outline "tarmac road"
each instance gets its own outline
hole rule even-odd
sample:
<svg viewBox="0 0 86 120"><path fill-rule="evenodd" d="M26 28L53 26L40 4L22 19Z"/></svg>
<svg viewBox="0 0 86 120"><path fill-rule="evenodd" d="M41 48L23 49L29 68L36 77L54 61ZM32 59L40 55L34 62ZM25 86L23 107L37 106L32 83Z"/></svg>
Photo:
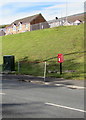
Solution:
<svg viewBox="0 0 86 120"><path fill-rule="evenodd" d="M51 82L52 83L46 82L46 84L43 83L45 82L37 82L37 78L36 77L36 81L30 78L30 81L28 82L23 82L21 78L21 80L17 78L13 77L12 78L8 77L3 77L2 82L2 92L0 95L2 95L2 117L5 118L84 118L84 113L86 112L84 109L84 89L73 89L69 87L68 87L64 85L74 85L72 81L68 84L68 80L67 82L59 80ZM39 78L38 81L40 81ZM58 84L59 83L61 84ZM63 84L64 83L66 84Z"/></svg>

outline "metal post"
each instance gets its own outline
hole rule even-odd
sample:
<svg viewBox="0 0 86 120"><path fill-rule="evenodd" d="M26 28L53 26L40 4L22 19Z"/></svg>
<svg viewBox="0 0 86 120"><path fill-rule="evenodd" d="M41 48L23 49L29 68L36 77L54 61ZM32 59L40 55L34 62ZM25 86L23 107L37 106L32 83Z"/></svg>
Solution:
<svg viewBox="0 0 86 120"><path fill-rule="evenodd" d="M45 82L46 74L46 63L45 61L44 72L44 80Z"/></svg>
<svg viewBox="0 0 86 120"><path fill-rule="evenodd" d="M62 74L62 63L60 63L60 74Z"/></svg>

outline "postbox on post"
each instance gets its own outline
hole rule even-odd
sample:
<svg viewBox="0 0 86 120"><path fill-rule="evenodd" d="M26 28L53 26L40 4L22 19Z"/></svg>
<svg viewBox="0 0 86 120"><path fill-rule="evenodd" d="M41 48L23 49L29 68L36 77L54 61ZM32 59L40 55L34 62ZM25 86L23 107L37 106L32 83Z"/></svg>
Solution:
<svg viewBox="0 0 86 120"><path fill-rule="evenodd" d="M60 63L60 74L62 74L62 64L64 61L64 59L63 54L58 54L57 59L58 57L58 63Z"/></svg>
<svg viewBox="0 0 86 120"><path fill-rule="evenodd" d="M58 63L63 63L64 61L63 54L58 54Z"/></svg>

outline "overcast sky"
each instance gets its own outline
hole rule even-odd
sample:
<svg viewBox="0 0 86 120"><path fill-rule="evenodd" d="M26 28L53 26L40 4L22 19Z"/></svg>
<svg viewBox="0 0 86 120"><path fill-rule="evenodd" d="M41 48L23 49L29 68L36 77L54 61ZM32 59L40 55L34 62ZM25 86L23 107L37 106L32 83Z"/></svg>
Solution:
<svg viewBox="0 0 86 120"><path fill-rule="evenodd" d="M3 24L9 24L18 19L26 17L40 13L43 15L46 20L51 20L56 18L54 17L63 17L67 15L71 15L80 13L84 12L84 4L85 0L0 0L0 25Z"/></svg>

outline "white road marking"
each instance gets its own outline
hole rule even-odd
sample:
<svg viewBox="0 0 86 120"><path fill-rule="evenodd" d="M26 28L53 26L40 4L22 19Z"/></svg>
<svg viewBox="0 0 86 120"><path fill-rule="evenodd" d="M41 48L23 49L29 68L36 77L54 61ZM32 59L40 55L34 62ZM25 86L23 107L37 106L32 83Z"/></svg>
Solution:
<svg viewBox="0 0 86 120"><path fill-rule="evenodd" d="M86 111L79 109L69 107L61 105L50 103L45 103L45 104L57 107L68 109L77 111L82 112L86 112Z"/></svg>
<svg viewBox="0 0 86 120"><path fill-rule="evenodd" d="M70 85L58 84L54 84L57 86L63 86L69 88L82 89L86 89L86 87L78 86Z"/></svg>
<svg viewBox="0 0 86 120"><path fill-rule="evenodd" d="M81 89L85 89L85 87L78 86L68 85L67 86L68 88L72 88Z"/></svg>
<svg viewBox="0 0 86 120"><path fill-rule="evenodd" d="M5 95L5 93L0 93L0 95Z"/></svg>
<svg viewBox="0 0 86 120"><path fill-rule="evenodd" d="M57 86L64 86L64 84L54 84Z"/></svg>
<svg viewBox="0 0 86 120"><path fill-rule="evenodd" d="M44 83L46 85L50 85L50 83L46 83L48 82Z"/></svg>

